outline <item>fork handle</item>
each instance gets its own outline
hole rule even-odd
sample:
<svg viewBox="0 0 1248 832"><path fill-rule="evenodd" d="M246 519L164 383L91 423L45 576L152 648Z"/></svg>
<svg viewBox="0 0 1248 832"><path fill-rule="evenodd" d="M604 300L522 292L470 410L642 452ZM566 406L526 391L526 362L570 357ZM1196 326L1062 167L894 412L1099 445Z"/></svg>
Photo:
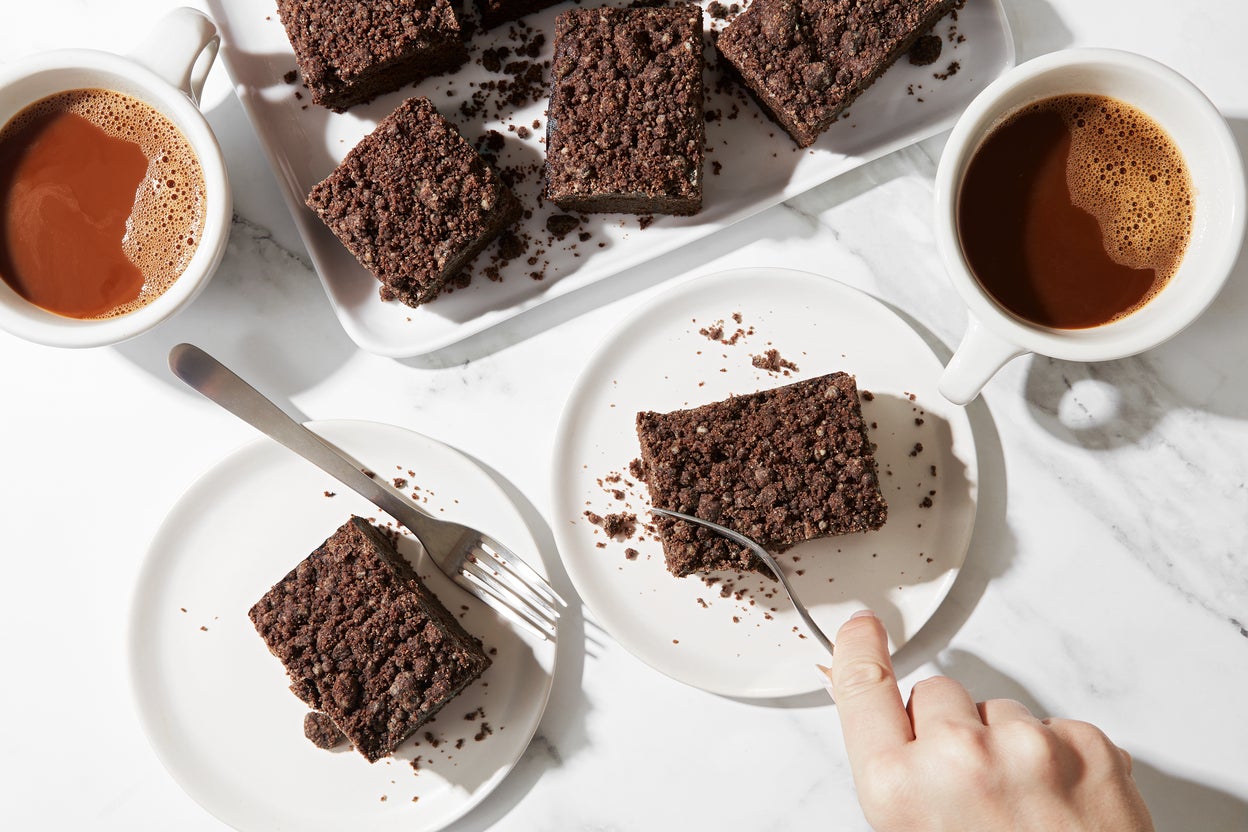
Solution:
<svg viewBox="0 0 1248 832"><path fill-rule="evenodd" d="M206 352L193 345L184 343L173 347L169 355L170 368L175 375L189 386L313 464L407 526L414 508L382 483L365 474L354 462L291 417L270 400Z"/></svg>

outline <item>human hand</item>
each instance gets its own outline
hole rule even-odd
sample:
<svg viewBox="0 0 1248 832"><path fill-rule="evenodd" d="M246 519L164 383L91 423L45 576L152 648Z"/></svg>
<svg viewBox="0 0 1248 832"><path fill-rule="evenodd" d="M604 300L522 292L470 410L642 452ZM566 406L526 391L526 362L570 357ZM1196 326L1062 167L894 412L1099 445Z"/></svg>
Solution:
<svg viewBox="0 0 1248 832"><path fill-rule="evenodd" d="M1153 832L1152 820L1131 775L1131 758L1093 725L1073 720L1036 718L1018 701L999 699L976 703L962 685L946 677L934 677L915 684L908 705L903 705L889 655L884 628L872 612L857 613L839 630L830 676L859 800L867 820L877 832L1133 832Z"/></svg>

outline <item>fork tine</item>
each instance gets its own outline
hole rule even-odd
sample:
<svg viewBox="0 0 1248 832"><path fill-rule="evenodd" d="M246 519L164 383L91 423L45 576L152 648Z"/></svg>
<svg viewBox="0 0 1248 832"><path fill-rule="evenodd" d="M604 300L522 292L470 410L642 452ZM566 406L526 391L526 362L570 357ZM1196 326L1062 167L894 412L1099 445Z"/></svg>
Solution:
<svg viewBox="0 0 1248 832"><path fill-rule="evenodd" d="M525 561L513 553L506 547L486 535L482 535L480 545L487 552L519 574L529 588L541 595L549 602L566 608L568 604L549 584L544 578L540 575Z"/></svg>
<svg viewBox="0 0 1248 832"><path fill-rule="evenodd" d="M555 624L544 607L532 604L518 595L483 568L470 557L461 564L460 573L480 585L498 600L505 604L517 614L524 617L553 636L555 635Z"/></svg>
<svg viewBox="0 0 1248 832"><path fill-rule="evenodd" d="M497 598L490 589L474 576L456 572L451 578L455 583L495 611L530 633L546 641L554 641L554 636L543 628L531 623L529 619L521 615L515 611L503 601Z"/></svg>
<svg viewBox="0 0 1248 832"><path fill-rule="evenodd" d="M475 563L480 567L487 570L505 586L535 609L541 611L547 618L558 619L561 615L554 601L541 595L536 588L529 585L505 563L490 557L489 550L482 545L479 551L475 551L468 555L466 559Z"/></svg>

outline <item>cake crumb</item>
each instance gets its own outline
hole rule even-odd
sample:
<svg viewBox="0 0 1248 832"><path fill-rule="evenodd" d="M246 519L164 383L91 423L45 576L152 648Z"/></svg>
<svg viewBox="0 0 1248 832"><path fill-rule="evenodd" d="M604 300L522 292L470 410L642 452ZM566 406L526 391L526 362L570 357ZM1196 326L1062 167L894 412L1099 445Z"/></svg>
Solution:
<svg viewBox="0 0 1248 832"><path fill-rule="evenodd" d="M630 512L620 512L606 515L603 519L602 527L607 536L613 538L630 538L635 534L637 522L637 516Z"/></svg>
<svg viewBox="0 0 1248 832"><path fill-rule="evenodd" d="M943 40L937 35L929 34L919 37L908 52L909 63L917 66L927 66L939 59L942 49Z"/></svg>
<svg viewBox="0 0 1248 832"><path fill-rule="evenodd" d="M767 350L764 354L752 356L752 365L757 368L765 370L770 373L782 373L787 376L790 371L799 371L798 365L782 357L777 349L772 348Z"/></svg>

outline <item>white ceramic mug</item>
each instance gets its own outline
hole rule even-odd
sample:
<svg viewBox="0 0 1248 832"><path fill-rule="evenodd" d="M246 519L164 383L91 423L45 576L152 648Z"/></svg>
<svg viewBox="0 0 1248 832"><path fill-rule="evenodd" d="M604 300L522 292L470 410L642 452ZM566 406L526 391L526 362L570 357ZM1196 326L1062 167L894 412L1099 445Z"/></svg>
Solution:
<svg viewBox="0 0 1248 832"><path fill-rule="evenodd" d="M223 256L228 239L232 209L231 195L221 150L197 103L219 43L217 29L209 18L195 9L179 8L158 21L149 35L126 57L95 50L60 50L40 54L0 67L0 126L26 107L52 94L75 89L109 89L139 99L167 117L188 141L199 160L204 177L206 215L198 247L183 272L164 293L145 306L121 316L103 319L76 319L53 314L25 300L6 283L0 280L0 328L33 342L62 347L89 347L121 342L149 330L191 302L205 286Z"/></svg>
<svg viewBox="0 0 1248 832"><path fill-rule="evenodd" d="M1244 235L1245 191L1243 164L1228 125L1213 104L1192 84L1176 72L1146 57L1115 50L1082 48L1055 52L1022 64L992 83L970 104L953 129L940 162L935 182L937 244L951 281L969 308L968 330L938 384L943 395L956 404L970 403L998 370L1015 357L1031 352L1066 360L1105 361L1139 353L1172 338L1198 317L1220 291L1235 261ZM972 272L960 244L957 217L959 191L970 160L982 141L1003 119L1032 101L1063 94L1099 94L1130 103L1150 116L1168 132L1185 158L1195 191L1192 234L1179 268L1156 297L1132 314L1095 328L1067 330L1047 327L1026 321L1003 308L982 288Z"/></svg>

